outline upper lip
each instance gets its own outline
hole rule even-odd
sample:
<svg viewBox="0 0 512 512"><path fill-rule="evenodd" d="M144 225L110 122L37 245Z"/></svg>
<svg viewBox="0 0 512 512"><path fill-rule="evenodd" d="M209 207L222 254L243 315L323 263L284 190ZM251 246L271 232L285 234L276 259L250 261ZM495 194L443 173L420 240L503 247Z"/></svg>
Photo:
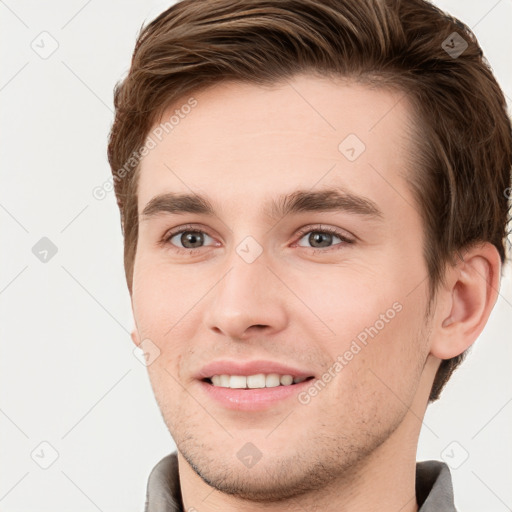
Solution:
<svg viewBox="0 0 512 512"><path fill-rule="evenodd" d="M273 373L281 375L290 375L297 378L313 376L311 372L306 370L302 370L294 367L277 362L266 360L240 361L226 360L218 360L207 364L202 368L196 376L197 379L201 379L210 378L215 375L221 375L223 374L245 376L259 374L269 374Z"/></svg>

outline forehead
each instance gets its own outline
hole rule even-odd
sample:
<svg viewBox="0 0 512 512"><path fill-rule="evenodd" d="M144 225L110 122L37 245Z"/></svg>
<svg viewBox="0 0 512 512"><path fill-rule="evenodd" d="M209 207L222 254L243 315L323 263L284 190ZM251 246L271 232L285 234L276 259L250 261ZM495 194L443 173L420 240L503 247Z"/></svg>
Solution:
<svg viewBox="0 0 512 512"><path fill-rule="evenodd" d="M397 193L409 195L400 172L405 172L409 151L410 107L403 92L378 89L345 81L301 75L287 81L267 87L231 82L217 84L190 97L184 97L163 114L159 132L157 123L149 133L156 145L142 158L138 185L139 213L155 195L165 192L200 193L222 203L229 202L243 209L251 205L262 204L263 198L318 186L336 186L350 192L378 196L386 183L388 200L397 199ZM182 105L195 105L191 109Z"/></svg>

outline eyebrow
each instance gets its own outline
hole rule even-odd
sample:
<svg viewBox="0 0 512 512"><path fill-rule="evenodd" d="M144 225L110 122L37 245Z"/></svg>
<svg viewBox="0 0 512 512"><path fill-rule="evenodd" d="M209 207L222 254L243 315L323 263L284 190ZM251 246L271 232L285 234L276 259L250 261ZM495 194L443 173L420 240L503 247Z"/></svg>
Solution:
<svg viewBox="0 0 512 512"><path fill-rule="evenodd" d="M276 199L271 200L264 208L264 213L272 219L278 219L290 214L305 212L346 212L373 219L382 219L383 215L376 203L367 198L344 191L335 189L325 189L317 191L298 190L292 193L280 196ZM180 194L170 192L153 197L146 205L141 215L141 220L147 220L161 214L177 214L194 213L215 216L215 210L210 200L206 197L195 194Z"/></svg>

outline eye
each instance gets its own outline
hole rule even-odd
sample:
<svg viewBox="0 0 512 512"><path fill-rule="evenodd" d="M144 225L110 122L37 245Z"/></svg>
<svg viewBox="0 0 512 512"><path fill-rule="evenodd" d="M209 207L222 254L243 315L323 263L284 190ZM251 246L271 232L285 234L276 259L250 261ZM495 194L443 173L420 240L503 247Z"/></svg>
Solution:
<svg viewBox="0 0 512 512"><path fill-rule="evenodd" d="M176 232L173 232L165 236L164 243L169 243L173 245L178 252L192 252L196 249L199 249L205 246L205 242L214 240L213 238L203 231L197 229L183 228Z"/></svg>
<svg viewBox="0 0 512 512"><path fill-rule="evenodd" d="M307 228L302 230L299 234L301 237L298 243L299 246L309 247L300 243L303 239L307 241L305 242L311 244L311 248L315 249L330 248L332 243L337 239L340 241L334 245L352 244L354 242L338 230L333 228L321 228L315 229Z"/></svg>
<svg viewBox="0 0 512 512"><path fill-rule="evenodd" d="M210 235L194 226L184 226L178 230L165 234L161 242L163 246L171 244L174 251L181 253L185 253L190 254L202 248L215 245L215 241ZM354 241L346 236L345 233L337 229L319 226L314 228L311 227L303 228L298 234L300 238L296 245L311 249L324 249L323 252L336 247L354 243Z"/></svg>

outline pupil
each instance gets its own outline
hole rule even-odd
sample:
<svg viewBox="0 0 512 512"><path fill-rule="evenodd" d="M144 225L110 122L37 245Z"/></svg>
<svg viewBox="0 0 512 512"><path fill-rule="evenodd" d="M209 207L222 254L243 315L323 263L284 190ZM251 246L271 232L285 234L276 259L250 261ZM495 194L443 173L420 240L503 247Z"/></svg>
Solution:
<svg viewBox="0 0 512 512"><path fill-rule="evenodd" d="M184 247L190 248L194 248L201 245L202 239L202 234L200 233L190 232L186 234L182 234L181 241ZM187 245L187 244L191 244L192 245Z"/></svg>
<svg viewBox="0 0 512 512"><path fill-rule="evenodd" d="M328 233L322 233L316 232L318 233L312 233L309 238L309 241L311 245L315 246L315 243L319 242L321 244L320 245L316 247L324 247L329 246L329 242L331 241L332 235ZM322 238L324 238L325 236L324 242L327 242L322 245Z"/></svg>

